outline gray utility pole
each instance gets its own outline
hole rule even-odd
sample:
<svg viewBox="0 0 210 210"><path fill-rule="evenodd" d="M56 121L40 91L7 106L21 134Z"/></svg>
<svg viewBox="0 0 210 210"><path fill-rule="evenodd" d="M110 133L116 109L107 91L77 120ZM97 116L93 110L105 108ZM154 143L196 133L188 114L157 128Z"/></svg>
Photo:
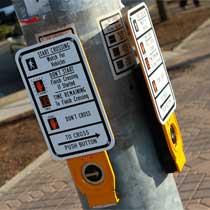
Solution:
<svg viewBox="0 0 210 210"><path fill-rule="evenodd" d="M35 15L39 20L32 24L23 26L23 31L27 44L30 45L37 43L36 35L40 33L44 33L64 27L69 24L73 24L80 39L83 45L91 68L110 122L116 139L116 144L114 148L108 152L116 175L117 185L116 189L120 197L120 201L118 205L113 207L109 207L109 209L150 210L183 210L183 208L172 173L168 174L164 173L156 153L153 142L154 140L158 141L159 137L155 138L152 132L151 124L153 120L149 118L145 109L145 99L142 93L144 90L140 88L140 70L137 65L127 74L115 81L113 76L101 36L101 30L98 22L98 18L112 15L119 11L123 6L119 0L107 0L103 1L99 0L43 0L47 3L40 8L33 6L38 1L34 0L13 0L14 4L19 20L25 20ZM89 209L84 196L79 193L83 208Z"/></svg>

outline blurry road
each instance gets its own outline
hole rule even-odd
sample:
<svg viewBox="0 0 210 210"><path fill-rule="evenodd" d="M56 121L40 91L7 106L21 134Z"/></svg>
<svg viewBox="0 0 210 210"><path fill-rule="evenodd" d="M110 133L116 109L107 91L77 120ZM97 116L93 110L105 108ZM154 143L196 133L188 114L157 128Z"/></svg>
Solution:
<svg viewBox="0 0 210 210"><path fill-rule="evenodd" d="M10 50L10 46L8 42L4 42L0 43L0 97L4 96L19 90L23 89L23 84L18 71L16 67L14 55L11 55Z"/></svg>

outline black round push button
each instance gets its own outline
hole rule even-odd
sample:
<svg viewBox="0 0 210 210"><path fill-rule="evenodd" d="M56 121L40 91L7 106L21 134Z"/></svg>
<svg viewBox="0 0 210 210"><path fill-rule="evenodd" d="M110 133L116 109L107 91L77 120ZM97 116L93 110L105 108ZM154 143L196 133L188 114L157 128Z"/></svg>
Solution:
<svg viewBox="0 0 210 210"><path fill-rule="evenodd" d="M86 181L92 184L98 184L103 181L104 175L102 169L98 165L94 164L87 164L89 165L85 165L83 169L83 175Z"/></svg>

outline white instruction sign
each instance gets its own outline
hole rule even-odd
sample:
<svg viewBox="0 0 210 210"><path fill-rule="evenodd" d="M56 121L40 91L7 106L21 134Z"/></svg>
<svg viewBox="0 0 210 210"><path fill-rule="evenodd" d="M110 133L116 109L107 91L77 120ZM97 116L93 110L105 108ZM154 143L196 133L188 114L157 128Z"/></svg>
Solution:
<svg viewBox="0 0 210 210"><path fill-rule="evenodd" d="M16 56L16 62L25 85L31 97L32 102L34 106L35 112L47 144L54 158L59 159L66 159L80 156L110 149L114 146L114 137L95 83L81 44L77 36L73 35L67 35L25 48L19 51Z"/></svg>
<svg viewBox="0 0 210 210"><path fill-rule="evenodd" d="M113 76L115 80L117 80L126 75L132 70L136 63L135 58L131 50L130 44L127 35L126 29L122 18L120 13L118 11L117 13L101 18L99 18L99 22L101 33L102 38L104 46Z"/></svg>
<svg viewBox="0 0 210 210"><path fill-rule="evenodd" d="M164 61L154 29L149 13L148 9L145 3L142 3L128 11L128 15L127 15L129 26L135 45L139 58L141 62L143 71L154 107L158 118L161 124L165 124L165 123L170 116L176 109L176 101L168 74L166 68Z"/></svg>

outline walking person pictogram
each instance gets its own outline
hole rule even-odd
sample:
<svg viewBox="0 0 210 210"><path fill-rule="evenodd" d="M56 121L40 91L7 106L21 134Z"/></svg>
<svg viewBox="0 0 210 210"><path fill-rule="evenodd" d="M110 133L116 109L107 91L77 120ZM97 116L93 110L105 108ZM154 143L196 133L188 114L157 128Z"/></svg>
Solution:
<svg viewBox="0 0 210 210"><path fill-rule="evenodd" d="M26 58L26 63L28 67L28 68L30 71L35 70L38 68L34 57L31 58L27 59Z"/></svg>

